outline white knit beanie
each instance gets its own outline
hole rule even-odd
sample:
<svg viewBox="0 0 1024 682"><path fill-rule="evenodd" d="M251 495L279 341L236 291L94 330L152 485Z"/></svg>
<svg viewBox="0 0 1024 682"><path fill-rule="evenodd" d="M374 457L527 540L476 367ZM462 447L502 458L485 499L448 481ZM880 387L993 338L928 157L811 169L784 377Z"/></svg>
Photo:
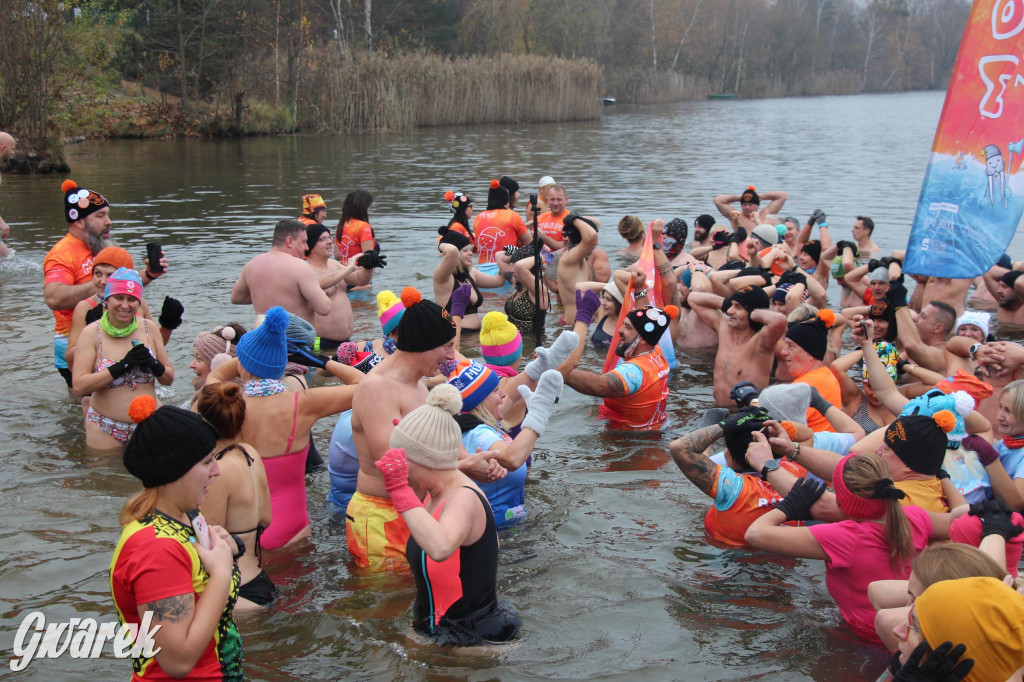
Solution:
<svg viewBox="0 0 1024 682"><path fill-rule="evenodd" d="M440 384L431 390L426 404L410 412L395 427L390 438L390 448L404 448L407 460L435 470L456 469L458 465L458 455L461 438L461 430L453 415L461 411L462 400L458 389L449 384Z"/></svg>

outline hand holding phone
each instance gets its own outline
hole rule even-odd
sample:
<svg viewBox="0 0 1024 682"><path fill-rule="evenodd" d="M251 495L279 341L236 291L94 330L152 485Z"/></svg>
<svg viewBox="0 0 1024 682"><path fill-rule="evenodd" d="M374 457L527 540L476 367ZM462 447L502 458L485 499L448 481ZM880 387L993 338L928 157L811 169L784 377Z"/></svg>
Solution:
<svg viewBox="0 0 1024 682"><path fill-rule="evenodd" d="M189 519L190 519L195 536L198 542L206 549L211 549L213 545L210 534L210 530L205 518L199 510L196 509L186 513Z"/></svg>
<svg viewBox="0 0 1024 682"><path fill-rule="evenodd" d="M163 255L162 245L158 242L152 242L147 244L148 271L153 274L164 273L164 269L161 263Z"/></svg>

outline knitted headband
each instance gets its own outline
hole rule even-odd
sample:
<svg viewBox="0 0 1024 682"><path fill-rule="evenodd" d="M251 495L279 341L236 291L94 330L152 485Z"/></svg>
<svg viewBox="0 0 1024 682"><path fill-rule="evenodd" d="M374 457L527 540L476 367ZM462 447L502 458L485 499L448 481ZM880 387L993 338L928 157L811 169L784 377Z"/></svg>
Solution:
<svg viewBox="0 0 1024 682"><path fill-rule="evenodd" d="M480 342L481 355L487 364L502 366L515 366L521 358L523 342L521 334L516 326L510 322L504 312L492 311L484 315L479 336Z"/></svg>
<svg viewBox="0 0 1024 682"><path fill-rule="evenodd" d="M131 296L141 301L142 296L143 286L140 275L134 270L124 267L120 267L109 277L105 286L103 299L106 299L113 295L122 294Z"/></svg>
<svg viewBox="0 0 1024 682"><path fill-rule="evenodd" d="M466 412L471 411L481 403L498 387L499 378L496 373L483 365L469 360L465 360L459 364L447 382L459 390L462 402L461 411Z"/></svg>
<svg viewBox="0 0 1024 682"><path fill-rule="evenodd" d="M869 498L862 497L849 490L844 478L844 473L847 462L857 454L845 456L839 461L834 469L832 480L837 502L844 513L855 519L872 520L879 519L885 516L888 504L887 499L901 499L905 497L905 493L901 490L895 488L892 480L888 478L882 479L876 484L875 489Z"/></svg>
<svg viewBox="0 0 1024 682"><path fill-rule="evenodd" d="M377 298L378 315L382 329L383 335L386 336L395 330L402 318L405 308L400 299L391 290L384 290L378 293Z"/></svg>
<svg viewBox="0 0 1024 682"><path fill-rule="evenodd" d="M70 224L110 205L100 193L79 187L73 180L68 179L62 183L61 188L64 193L63 207L66 220Z"/></svg>
<svg viewBox="0 0 1024 682"><path fill-rule="evenodd" d="M440 384L431 390L427 403L410 412L395 426L390 439L390 447L404 449L408 461L436 470L457 469L459 446L461 442L461 430L453 416L461 410L462 404L458 389L449 384Z"/></svg>
<svg viewBox="0 0 1024 682"><path fill-rule="evenodd" d="M151 488L177 481L212 452L219 437L219 431L197 414L177 407L164 405L157 410L154 397L144 395L136 398L130 403L129 416L137 425L123 452L123 464L130 473L141 481L144 487Z"/></svg>

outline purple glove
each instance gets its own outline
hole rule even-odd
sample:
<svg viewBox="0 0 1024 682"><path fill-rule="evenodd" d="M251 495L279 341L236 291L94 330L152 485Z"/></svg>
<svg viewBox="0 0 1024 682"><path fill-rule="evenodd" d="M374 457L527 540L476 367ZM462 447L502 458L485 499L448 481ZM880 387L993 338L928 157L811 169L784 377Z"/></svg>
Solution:
<svg viewBox="0 0 1024 682"><path fill-rule="evenodd" d="M575 294L576 304L576 310L575 321L584 323L589 326L593 319L594 315L600 304L600 300L597 294L592 290L588 290L582 294L578 289Z"/></svg>
<svg viewBox="0 0 1024 682"><path fill-rule="evenodd" d="M975 451L978 455L979 459L983 465L987 467L999 459L999 454L992 444L980 436L974 435L970 435L963 438L961 442L963 447Z"/></svg>
<svg viewBox="0 0 1024 682"><path fill-rule="evenodd" d="M468 305L472 294L472 286L467 282L454 289L450 297L450 311L452 316L464 317Z"/></svg>
<svg viewBox="0 0 1024 682"><path fill-rule="evenodd" d="M392 448L373 464L380 470L384 479L385 487L397 512L402 513L414 508L423 506L422 502L408 484L408 467L404 449Z"/></svg>

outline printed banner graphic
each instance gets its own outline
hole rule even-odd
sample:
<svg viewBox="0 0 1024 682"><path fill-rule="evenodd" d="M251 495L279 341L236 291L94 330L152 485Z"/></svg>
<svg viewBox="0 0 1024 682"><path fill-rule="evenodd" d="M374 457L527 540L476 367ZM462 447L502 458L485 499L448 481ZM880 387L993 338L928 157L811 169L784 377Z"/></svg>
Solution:
<svg viewBox="0 0 1024 682"><path fill-rule="evenodd" d="M967 23L939 121L908 244L904 270L909 273L954 278L973 278L988 270L1006 250L1024 214L1024 52L1024 0L975 0Z"/></svg>

